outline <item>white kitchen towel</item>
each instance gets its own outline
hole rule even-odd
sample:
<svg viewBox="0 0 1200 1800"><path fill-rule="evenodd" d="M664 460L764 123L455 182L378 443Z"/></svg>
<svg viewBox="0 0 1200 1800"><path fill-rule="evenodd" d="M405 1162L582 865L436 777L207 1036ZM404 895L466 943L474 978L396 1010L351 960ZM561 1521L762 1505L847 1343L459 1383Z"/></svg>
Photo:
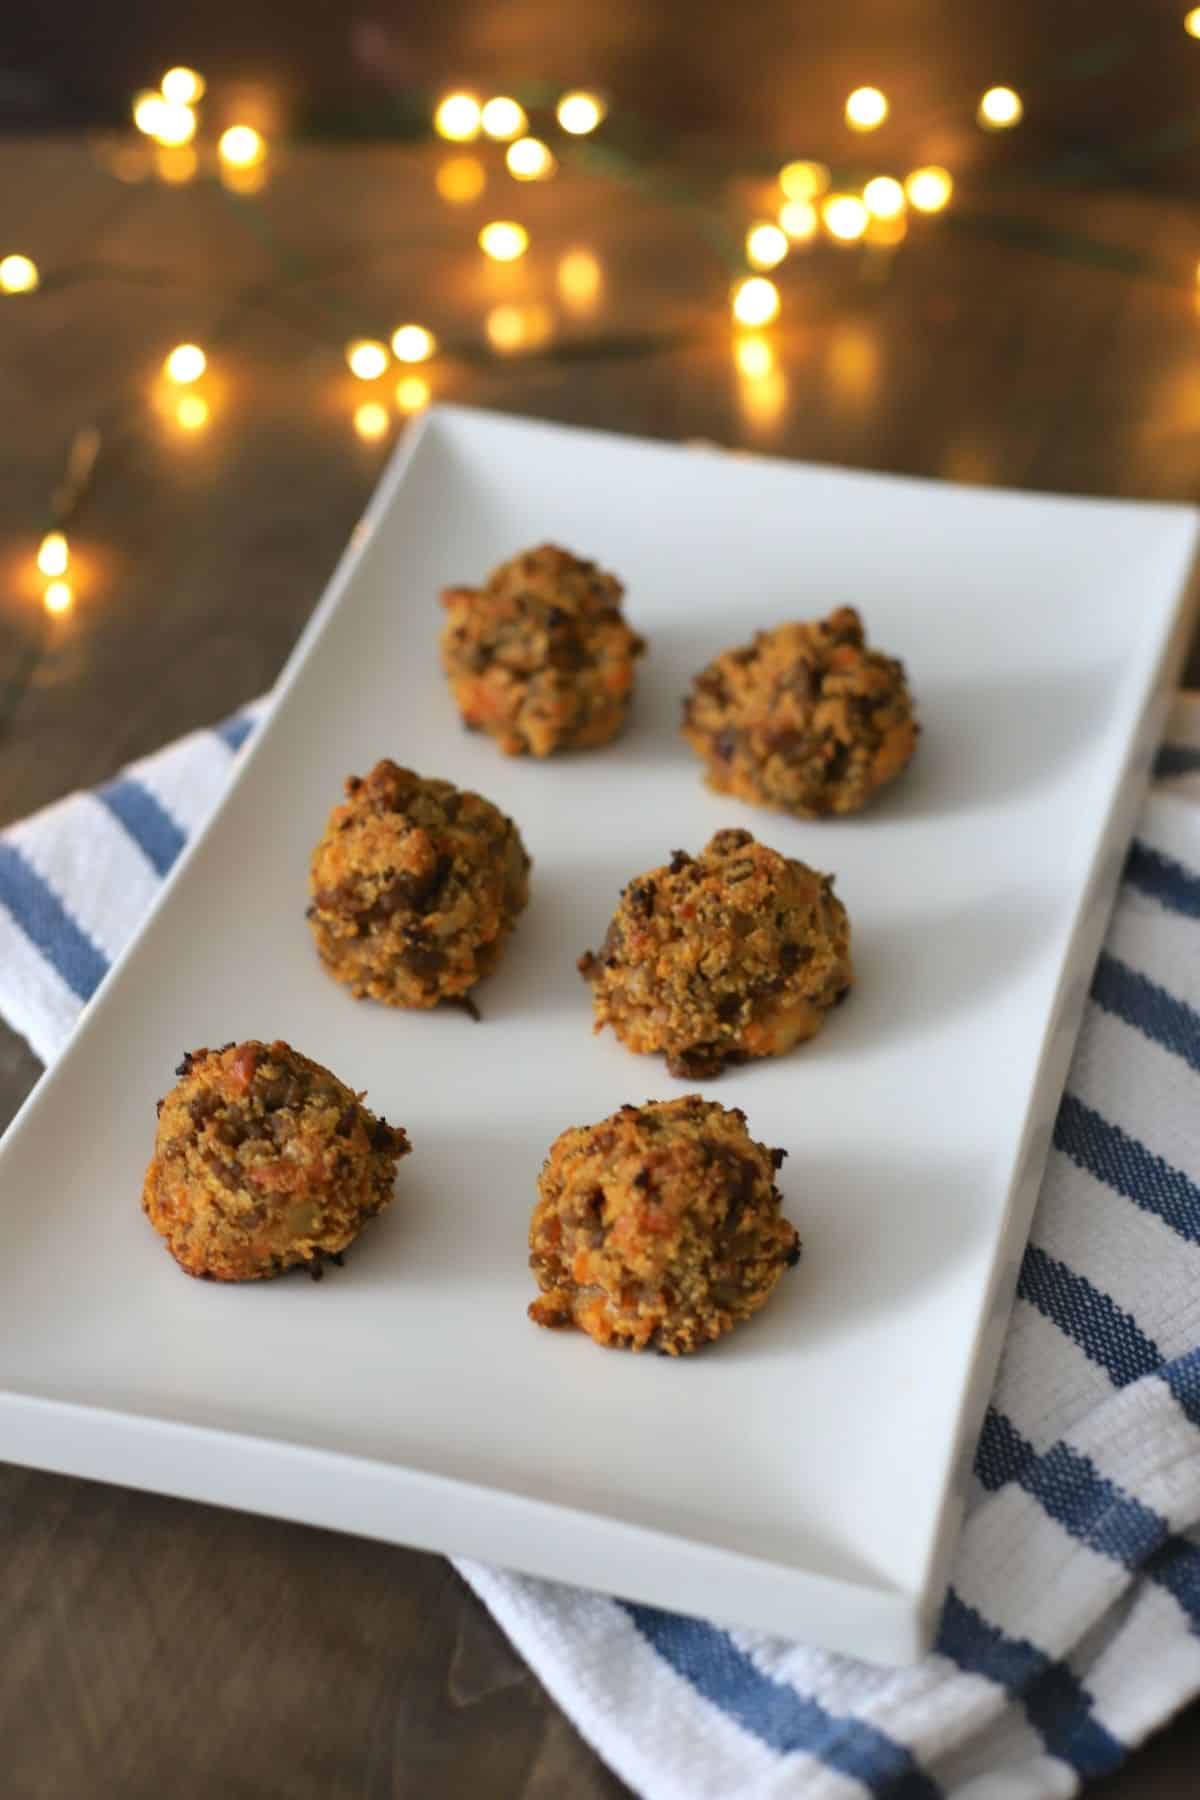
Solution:
<svg viewBox="0 0 1200 1800"><path fill-rule="evenodd" d="M1062 1105L1001 1368L976 1455L974 1490L933 1653L901 1672L476 1565L458 1565L557 1700L608 1763L647 1800L863 1800L1032 1800L1067 1795L1107 1771L1200 1689L1200 698L1180 700L1129 860ZM263 710L263 702L213 731L194 734L91 793L75 795L0 834L0 1010L47 1062L62 1049L76 1016L137 924L170 864L222 792L237 750Z"/></svg>

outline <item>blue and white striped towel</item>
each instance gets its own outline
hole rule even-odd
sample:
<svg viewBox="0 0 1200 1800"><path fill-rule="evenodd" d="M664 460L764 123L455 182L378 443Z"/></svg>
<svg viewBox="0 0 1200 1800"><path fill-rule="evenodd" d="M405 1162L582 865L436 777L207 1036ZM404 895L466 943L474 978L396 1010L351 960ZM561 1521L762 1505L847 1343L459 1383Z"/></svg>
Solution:
<svg viewBox="0 0 1200 1800"><path fill-rule="evenodd" d="M975 1488L934 1652L909 1670L893 1671L470 1564L459 1567L579 1729L636 1791L655 1800L863 1800L1043 1800L1106 1772L1200 1688L1200 699L1181 700L1131 855L1062 1106L1000 1375L977 1452ZM250 709L215 732L195 734L91 794L76 795L0 835L0 1009L47 1061L61 1050L79 1008L138 922L162 875L223 789L233 754L262 708Z"/></svg>

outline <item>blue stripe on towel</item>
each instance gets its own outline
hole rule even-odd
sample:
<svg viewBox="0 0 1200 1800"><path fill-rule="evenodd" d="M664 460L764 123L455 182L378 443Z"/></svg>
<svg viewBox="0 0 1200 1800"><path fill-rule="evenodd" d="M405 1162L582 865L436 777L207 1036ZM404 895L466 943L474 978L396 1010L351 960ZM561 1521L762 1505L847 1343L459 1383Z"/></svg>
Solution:
<svg viewBox="0 0 1200 1800"><path fill-rule="evenodd" d="M1182 1172L1069 1093L1063 1096L1054 1130L1054 1145L1070 1160L1140 1208L1154 1215L1186 1241L1200 1245L1200 1189Z"/></svg>
<svg viewBox="0 0 1200 1800"><path fill-rule="evenodd" d="M1130 849L1124 873L1124 880L1136 889L1157 900L1167 909L1192 918L1200 918L1200 878L1182 864L1136 839Z"/></svg>
<svg viewBox="0 0 1200 1800"><path fill-rule="evenodd" d="M253 730L256 721L244 714L235 714L213 728L215 734L235 753L246 740Z"/></svg>
<svg viewBox="0 0 1200 1800"><path fill-rule="evenodd" d="M0 901L31 942L81 1000L89 1000L108 970L108 961L71 917L54 891L14 846L0 840Z"/></svg>
<svg viewBox="0 0 1200 1800"><path fill-rule="evenodd" d="M185 833L150 791L135 777L122 777L95 789L96 796L119 822L142 851L160 876L165 876L184 847L186 840Z"/></svg>
<svg viewBox="0 0 1200 1800"><path fill-rule="evenodd" d="M1107 1294L1032 1243L1026 1249L1018 1283L1018 1293L1075 1342L1088 1358L1104 1369L1118 1388L1159 1370L1164 1360L1156 1345L1142 1331L1132 1316L1122 1311Z"/></svg>
<svg viewBox="0 0 1200 1800"><path fill-rule="evenodd" d="M1168 778L1200 769L1200 748L1177 744L1165 744L1160 747L1154 762L1154 776L1158 779Z"/></svg>
<svg viewBox="0 0 1200 1800"><path fill-rule="evenodd" d="M1098 960L1092 986L1092 998L1106 1011L1122 1019L1150 1040L1186 1061L1193 1070L1200 1072L1200 1013L1156 983L1105 952Z"/></svg>

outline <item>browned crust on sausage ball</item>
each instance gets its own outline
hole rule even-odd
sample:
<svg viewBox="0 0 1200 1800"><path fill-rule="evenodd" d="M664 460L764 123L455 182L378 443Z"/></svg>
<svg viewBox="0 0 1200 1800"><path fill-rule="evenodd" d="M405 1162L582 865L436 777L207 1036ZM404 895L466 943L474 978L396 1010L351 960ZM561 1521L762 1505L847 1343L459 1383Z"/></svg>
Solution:
<svg viewBox="0 0 1200 1800"><path fill-rule="evenodd" d="M411 1149L404 1131L366 1109L361 1099L327 1069L278 1040L270 1044L251 1040L218 1050L198 1049L183 1056L176 1085L160 1103L154 1151L143 1185L142 1208L182 1269L195 1276L227 1281L261 1280L303 1263L317 1276L325 1257L336 1258L355 1239L366 1222L390 1203L397 1163Z"/></svg>
<svg viewBox="0 0 1200 1800"><path fill-rule="evenodd" d="M385 758L363 779L352 775L345 783L346 802L334 808L311 860L309 922L322 964L358 998L369 997L397 1007L424 1008L463 995L494 967L504 941L527 902L530 860L515 824L487 799L445 781L421 777Z"/></svg>
<svg viewBox="0 0 1200 1800"><path fill-rule="evenodd" d="M544 757L556 751L600 746L613 738L624 724L633 688L635 661L645 646L621 613L622 584L612 575L554 545L546 544L518 555L495 569L482 588L450 587L441 594L448 615L441 639L442 663L463 722L490 735L505 754Z"/></svg>
<svg viewBox="0 0 1200 1800"><path fill-rule="evenodd" d="M859 613L847 606L818 621L788 624L756 634L751 644L725 650L697 678L684 706L683 735L704 763L709 786L748 801L810 818L857 811L905 769L916 748L918 729L902 663L867 647Z"/></svg>
<svg viewBox="0 0 1200 1800"><path fill-rule="evenodd" d="M800 1260L799 1235L782 1215L774 1176L785 1155L751 1139L743 1112L693 1096L626 1107L596 1125L568 1128L555 1140L543 1167L530 1228L530 1263L542 1291L528 1311L539 1326L580 1328L601 1345L687 1354L728 1332L766 1304L783 1270Z"/></svg>
<svg viewBox="0 0 1200 1800"><path fill-rule="evenodd" d="M579 969L592 988L596 1031L609 1024L630 1051L665 1054L670 1072L689 1079L714 1076L727 1064L783 1054L819 1030L828 1011L844 997L853 981L848 918L832 887L832 879L756 841L748 831L735 829L718 832L696 859L678 850L670 863L636 876L624 889L600 950L580 957Z"/></svg>

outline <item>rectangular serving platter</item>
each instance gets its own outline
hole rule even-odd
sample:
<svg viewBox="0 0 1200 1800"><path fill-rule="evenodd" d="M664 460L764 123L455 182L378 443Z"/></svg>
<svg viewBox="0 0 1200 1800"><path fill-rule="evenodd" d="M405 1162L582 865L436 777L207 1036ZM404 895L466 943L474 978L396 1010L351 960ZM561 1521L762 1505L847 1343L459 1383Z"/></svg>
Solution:
<svg viewBox="0 0 1200 1800"><path fill-rule="evenodd" d="M918 1656L935 1621L1065 1073L1105 920L1187 633L1198 515L1190 508L1033 496L732 456L455 409L434 410L390 463L221 805L0 1147L0 1454L7 1459L455 1553L883 1661ZM625 879L731 824L831 872L852 918L859 985L818 1038L792 1055L692 1086L746 1111L753 1135L791 1152L780 1181L806 1254L756 1321L695 1358L632 1357L527 1323L526 1231L539 1166L557 1131L632 1102L687 1092L660 1064L595 1035L575 957L598 942ZM412 1135L393 1206L320 1286L297 1276L239 1288L188 1281L147 1226L138 1202L159 1097L184 1049L246 1036L283 1037L326 1064ZM485 793L517 820L534 859L532 901L498 971L478 992L484 1022L356 1004L318 968L303 919L308 855L345 776L386 756ZM678 731L679 697L711 654L769 624L858 605L876 642L907 662L924 729L912 769L872 810L854 819L804 823L709 794ZM507 759L459 726L437 668L438 591L546 538L596 558L626 581L628 615L649 641L630 730L614 747L541 763Z"/></svg>

